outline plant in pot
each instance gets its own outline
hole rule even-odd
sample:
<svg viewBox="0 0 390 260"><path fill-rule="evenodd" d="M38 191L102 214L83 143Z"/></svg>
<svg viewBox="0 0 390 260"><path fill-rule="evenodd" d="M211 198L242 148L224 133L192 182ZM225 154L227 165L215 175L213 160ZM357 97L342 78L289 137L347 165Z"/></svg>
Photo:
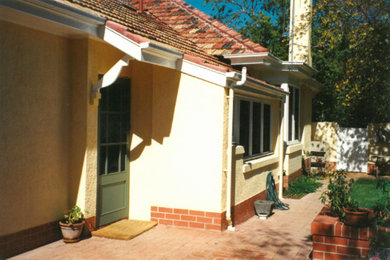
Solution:
<svg viewBox="0 0 390 260"><path fill-rule="evenodd" d="M84 214L83 213L80 208L76 205L66 212L66 213L63 220L59 221L59 223L63 237L63 241L69 243L76 242L80 240L81 233L82 233L85 222Z"/></svg>
<svg viewBox="0 0 390 260"><path fill-rule="evenodd" d="M356 202L355 203L349 193L354 181L353 179L347 180L347 176L345 171L336 171L330 175L329 180L328 189L322 193L321 198L321 203L329 205L330 214L337 217L347 225L354 225L359 226L367 224L368 220L368 211L363 209L359 208Z"/></svg>

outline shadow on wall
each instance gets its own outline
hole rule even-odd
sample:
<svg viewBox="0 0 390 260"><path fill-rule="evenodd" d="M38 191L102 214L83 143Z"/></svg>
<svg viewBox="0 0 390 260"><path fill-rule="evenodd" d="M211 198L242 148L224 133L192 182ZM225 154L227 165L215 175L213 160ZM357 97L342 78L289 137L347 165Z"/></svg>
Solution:
<svg viewBox="0 0 390 260"><path fill-rule="evenodd" d="M162 145L164 138L169 137L171 132L181 75L178 71L137 62L136 66L131 64L132 71L131 116L131 130L129 143L130 151L130 161L134 161L140 157L146 147L151 145L153 139Z"/></svg>
<svg viewBox="0 0 390 260"><path fill-rule="evenodd" d="M367 172L368 149L367 134L367 128L339 128L338 133L339 141L338 146L337 169L341 170L345 170L353 172Z"/></svg>

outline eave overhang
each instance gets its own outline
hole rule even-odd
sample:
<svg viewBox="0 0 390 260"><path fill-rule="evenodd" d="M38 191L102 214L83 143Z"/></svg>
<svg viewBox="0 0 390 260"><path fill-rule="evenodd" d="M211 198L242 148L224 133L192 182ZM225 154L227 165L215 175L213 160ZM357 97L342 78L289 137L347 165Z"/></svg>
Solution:
<svg viewBox="0 0 390 260"><path fill-rule="evenodd" d="M7 18L7 14L10 10L24 13L28 15L54 23L58 25L65 26L90 35L99 36L101 27L105 23L105 19L96 15L57 1L49 0L2 0L0 3L0 7L1 19L34 28L34 24L29 24L28 21L24 21L24 24L18 19ZM39 27L34 29L40 29Z"/></svg>
<svg viewBox="0 0 390 260"><path fill-rule="evenodd" d="M269 53L255 53L253 54L237 54L225 55L224 58L231 60L231 65L237 65L246 66L251 69L259 72L264 77L277 75L281 80L280 82L271 80L271 84L279 84L288 81L295 82L298 80L303 82L311 87L313 91L318 92L322 89L322 85L312 77L318 72L307 64L303 62L295 62L283 61L277 58Z"/></svg>

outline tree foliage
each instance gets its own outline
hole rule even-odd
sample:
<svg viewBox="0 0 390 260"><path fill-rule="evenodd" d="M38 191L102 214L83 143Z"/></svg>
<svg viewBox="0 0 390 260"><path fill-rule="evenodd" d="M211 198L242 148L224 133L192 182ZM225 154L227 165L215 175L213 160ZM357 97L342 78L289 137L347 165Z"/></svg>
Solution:
<svg viewBox="0 0 390 260"><path fill-rule="evenodd" d="M312 44L313 66L318 72L317 78L322 84L324 88L323 92L317 96L313 103L313 121L337 121L341 126L364 127L369 123L390 122L390 1L386 0L314 0L312 22ZM268 48L274 55L283 60L287 60L288 44L289 0L204 0L212 5L217 14L216 18L237 30L254 41Z"/></svg>
<svg viewBox="0 0 390 260"><path fill-rule="evenodd" d="M284 60L288 58L288 35L289 13L289 0L265 0L261 1L251 0L206 0L204 1L212 5L213 10L216 14L215 17L223 23L236 30L245 36L267 48L276 56Z"/></svg>
<svg viewBox="0 0 390 260"><path fill-rule="evenodd" d="M318 78L324 87L324 91L316 98L313 109L314 119L321 121L337 121L341 126L364 127L369 123L390 122L390 116L390 16L390 1L382 0L316 0L314 4L313 21L313 47L312 47L314 67L319 71Z"/></svg>

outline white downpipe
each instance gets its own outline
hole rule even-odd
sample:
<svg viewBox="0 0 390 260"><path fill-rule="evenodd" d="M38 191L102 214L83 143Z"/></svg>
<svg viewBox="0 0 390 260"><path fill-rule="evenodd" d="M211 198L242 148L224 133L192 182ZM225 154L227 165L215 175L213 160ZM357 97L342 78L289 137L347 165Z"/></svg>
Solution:
<svg viewBox="0 0 390 260"><path fill-rule="evenodd" d="M232 220L231 208L232 204L232 184L233 158L232 160L233 152L233 117L234 95L234 86L229 88L229 93L228 100L229 98L228 109L228 133L227 156L227 195L226 212L228 224L228 230L234 231L235 228L233 227ZM247 68L243 66L242 71L242 76L240 81L236 82L237 86L243 85L246 81L247 77Z"/></svg>
<svg viewBox="0 0 390 260"><path fill-rule="evenodd" d="M284 163L284 132L285 116L284 109L282 109L285 104L285 100L284 98L281 102L281 110L280 108L281 114L280 134L279 151L279 198L282 199L283 197L283 183Z"/></svg>

